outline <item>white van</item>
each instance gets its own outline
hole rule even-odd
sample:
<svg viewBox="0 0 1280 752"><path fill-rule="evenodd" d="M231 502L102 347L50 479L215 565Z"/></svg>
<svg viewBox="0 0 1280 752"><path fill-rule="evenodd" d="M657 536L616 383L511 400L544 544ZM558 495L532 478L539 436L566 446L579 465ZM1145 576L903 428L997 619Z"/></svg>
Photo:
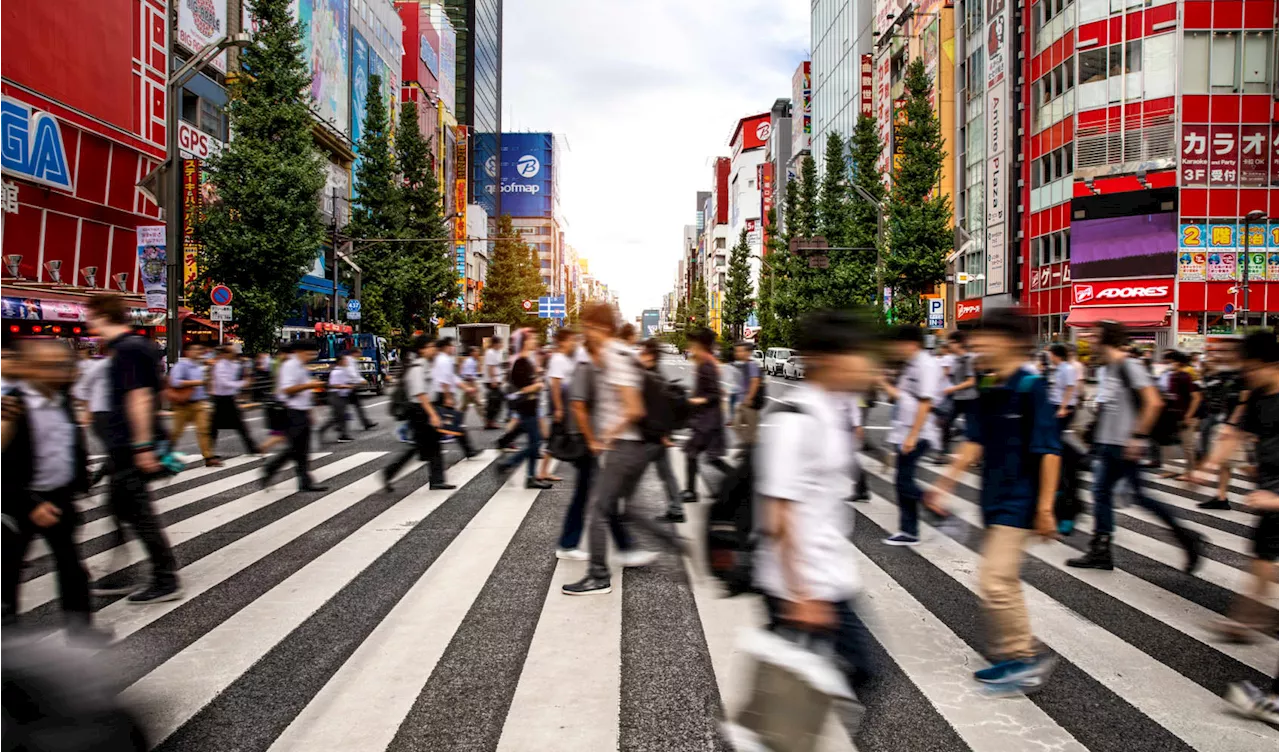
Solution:
<svg viewBox="0 0 1280 752"><path fill-rule="evenodd" d="M764 370L766 374L771 375L779 376L783 375L785 363L792 358L794 351L788 348L770 348L766 350L764 360Z"/></svg>

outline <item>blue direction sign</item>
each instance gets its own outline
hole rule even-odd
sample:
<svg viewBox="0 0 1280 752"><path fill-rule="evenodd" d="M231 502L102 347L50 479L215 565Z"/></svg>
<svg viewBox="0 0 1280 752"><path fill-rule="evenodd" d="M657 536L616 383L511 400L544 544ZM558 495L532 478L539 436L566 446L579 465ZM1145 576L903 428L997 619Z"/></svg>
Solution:
<svg viewBox="0 0 1280 752"><path fill-rule="evenodd" d="M361 320L361 302L357 299L352 299L348 298L346 304L346 316L348 320Z"/></svg>
<svg viewBox="0 0 1280 752"><path fill-rule="evenodd" d="M564 296L553 297L549 296L543 296L538 299L538 314L540 318L561 319L565 318L566 314L566 304Z"/></svg>

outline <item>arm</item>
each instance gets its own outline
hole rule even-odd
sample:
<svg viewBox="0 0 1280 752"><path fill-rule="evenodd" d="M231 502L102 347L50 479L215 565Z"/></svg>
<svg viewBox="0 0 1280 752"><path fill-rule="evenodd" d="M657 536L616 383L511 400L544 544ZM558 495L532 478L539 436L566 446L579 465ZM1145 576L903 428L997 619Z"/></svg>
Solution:
<svg viewBox="0 0 1280 752"><path fill-rule="evenodd" d="M1202 392L1198 389L1193 389L1190 396L1190 400L1186 415L1187 421L1193 421L1203 400Z"/></svg>
<svg viewBox="0 0 1280 752"><path fill-rule="evenodd" d="M904 454L908 454L914 450L920 433L925 423L931 416L933 401L931 398L918 400L918 406L914 421L907 435L904 439L902 446L902 450Z"/></svg>
<svg viewBox="0 0 1280 752"><path fill-rule="evenodd" d="M944 395L949 396L955 392L977 386L976 377L971 376L966 380L954 385L948 387L943 390Z"/></svg>
<svg viewBox="0 0 1280 752"><path fill-rule="evenodd" d="M830 605L824 602L810 599L807 590L798 574L797 557L791 519L795 502L770 496L765 501L766 531L774 539L783 579L791 596L786 607L786 619L799 626L812 629L828 629L834 625L835 617Z"/></svg>
<svg viewBox="0 0 1280 752"><path fill-rule="evenodd" d="M752 402L755 398L759 388L760 382L760 376L755 376L750 380L744 400L747 403Z"/></svg>
<svg viewBox="0 0 1280 752"><path fill-rule="evenodd" d="M642 396L638 388L627 386L618 386L623 405L623 412L620 421L604 430L604 442L606 446L612 444L619 434L630 426L643 418L645 414Z"/></svg>
<svg viewBox="0 0 1280 752"><path fill-rule="evenodd" d="M933 490L926 493L924 500L926 506L935 512L941 514L946 512L947 506L942 500L942 496L953 492L959 475L981 459L983 455L983 448L981 444L968 439L960 448L956 459L952 461L940 478L933 485Z"/></svg>
<svg viewBox="0 0 1280 752"><path fill-rule="evenodd" d="M553 417L556 423L563 421L564 411L563 398L561 388L562 379L554 376L551 380L551 390L550 394L553 410Z"/></svg>
<svg viewBox="0 0 1280 752"><path fill-rule="evenodd" d="M1061 404L1057 413L1057 417L1065 417L1077 389L1077 385L1073 382L1064 389Z"/></svg>
<svg viewBox="0 0 1280 752"><path fill-rule="evenodd" d="M578 400L572 400L571 405L574 414L575 420L583 435L585 441L592 454L599 454L601 448L590 422L590 417L585 402Z"/></svg>

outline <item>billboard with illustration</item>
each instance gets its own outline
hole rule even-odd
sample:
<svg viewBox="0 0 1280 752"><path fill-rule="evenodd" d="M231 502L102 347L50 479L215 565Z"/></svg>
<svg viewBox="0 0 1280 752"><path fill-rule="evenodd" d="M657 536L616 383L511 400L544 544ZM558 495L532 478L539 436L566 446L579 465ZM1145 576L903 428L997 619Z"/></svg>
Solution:
<svg viewBox="0 0 1280 752"><path fill-rule="evenodd" d="M348 134L350 123L349 96L349 33L348 0L299 0L294 4L301 27L304 59L308 62L312 77L311 93L314 108L320 117L341 133Z"/></svg>
<svg viewBox="0 0 1280 752"><path fill-rule="evenodd" d="M439 98L450 112L456 112L457 32L447 17L442 13L432 20L437 26L439 37Z"/></svg>
<svg viewBox="0 0 1280 752"><path fill-rule="evenodd" d="M214 43L227 34L227 3L223 0L180 0L178 12L177 42L192 52L199 52L206 46ZM212 60L210 65L220 71L226 72L226 53L221 53Z"/></svg>
<svg viewBox="0 0 1280 752"><path fill-rule="evenodd" d="M549 217L553 215L556 196L555 151L553 133L503 133L501 137L501 188L503 213L516 217Z"/></svg>

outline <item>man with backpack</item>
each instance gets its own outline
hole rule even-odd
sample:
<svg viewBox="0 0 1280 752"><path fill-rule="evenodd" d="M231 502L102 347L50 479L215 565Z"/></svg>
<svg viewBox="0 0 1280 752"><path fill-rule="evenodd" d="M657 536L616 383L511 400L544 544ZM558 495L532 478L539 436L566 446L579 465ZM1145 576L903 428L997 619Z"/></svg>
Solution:
<svg viewBox="0 0 1280 752"><path fill-rule="evenodd" d="M1055 536L1054 498L1059 476L1060 444L1055 405L1051 404L1045 379L1023 367L1034 336L1028 320L1010 311L989 314L973 341L991 375L984 377L974 410L966 426L966 440L955 459L925 498L926 505L937 514L947 513L943 497L954 489L957 477L975 463L981 463L981 502L984 530L979 569L979 589L989 628L993 665L975 672L974 679L994 689L1017 692L1042 685L1055 662L1051 655L1037 651L1021 587L1020 568L1024 549L1033 534L1049 540Z"/></svg>
<svg viewBox="0 0 1280 752"><path fill-rule="evenodd" d="M675 411L672 402L679 398L672 394L671 385L663 378L659 369L660 349L656 339L648 339L642 343L638 358L643 371L646 416L642 428L642 434L649 450L650 462L655 468L667 494L668 504L666 513L657 518L663 521L678 523L686 522L678 485L669 461L668 449L674 445L670 435L675 426Z"/></svg>
<svg viewBox="0 0 1280 752"><path fill-rule="evenodd" d="M967 422L970 419L977 395L977 377L974 355L968 351L968 335L962 331L952 331L948 338L952 353L947 376L951 384L943 389L943 397L950 402L949 409L939 418L941 444L937 458L944 464L950 461L949 457L953 425L958 417Z"/></svg>
<svg viewBox="0 0 1280 752"><path fill-rule="evenodd" d="M1087 554L1066 561L1067 566L1108 570L1113 569L1111 540L1114 529L1113 493L1118 482L1125 479L1132 489L1134 501L1154 514L1171 529L1186 552L1185 572L1193 572L1200 558L1201 537L1180 524L1166 506L1144 493L1138 462L1147 455L1153 427L1161 411L1162 402L1151 377L1143 366L1127 355L1123 348L1128 342L1128 332L1122 323L1104 320L1096 328L1096 342L1101 360L1106 366L1100 371L1097 397L1098 417L1092 430L1094 448L1097 459L1094 483L1094 535Z"/></svg>
<svg viewBox="0 0 1280 752"><path fill-rule="evenodd" d="M734 417L735 423L739 438L743 444L749 447L755 444L759 415L764 406L765 396L765 387L760 365L752 359L753 345L749 342L738 342L734 347L734 355L739 369L741 400Z"/></svg>
<svg viewBox="0 0 1280 752"><path fill-rule="evenodd" d="M397 418L407 420L411 429L414 446L407 449L383 470L384 490L389 493L394 491L392 483L396 475L415 454L429 465L429 482L431 490L453 490L455 486L446 484L439 429L444 425L430 397L433 359L436 349L435 343L428 335L418 335L413 344L417 356L408 362L392 395L392 407Z"/></svg>
<svg viewBox="0 0 1280 752"><path fill-rule="evenodd" d="M932 448L939 445L939 427L931 412L941 390L942 375L940 364L923 348L923 331L917 326L903 325L893 333L893 345L895 354L902 365L896 384L891 384L882 377L880 387L895 401L888 443L897 447L895 488L900 512L899 532L884 540L885 544L897 546L919 545L918 514L923 491L915 476L918 463Z"/></svg>
<svg viewBox="0 0 1280 752"><path fill-rule="evenodd" d="M692 396L687 400L691 410L689 426L693 433L684 446L686 458L686 489L681 497L685 503L697 502L698 456L705 455L712 466L727 474L731 469L722 459L725 447L724 424L722 413L722 393L718 362L713 351L716 336L710 329L702 328L691 335L687 345L695 360L695 384Z"/></svg>

